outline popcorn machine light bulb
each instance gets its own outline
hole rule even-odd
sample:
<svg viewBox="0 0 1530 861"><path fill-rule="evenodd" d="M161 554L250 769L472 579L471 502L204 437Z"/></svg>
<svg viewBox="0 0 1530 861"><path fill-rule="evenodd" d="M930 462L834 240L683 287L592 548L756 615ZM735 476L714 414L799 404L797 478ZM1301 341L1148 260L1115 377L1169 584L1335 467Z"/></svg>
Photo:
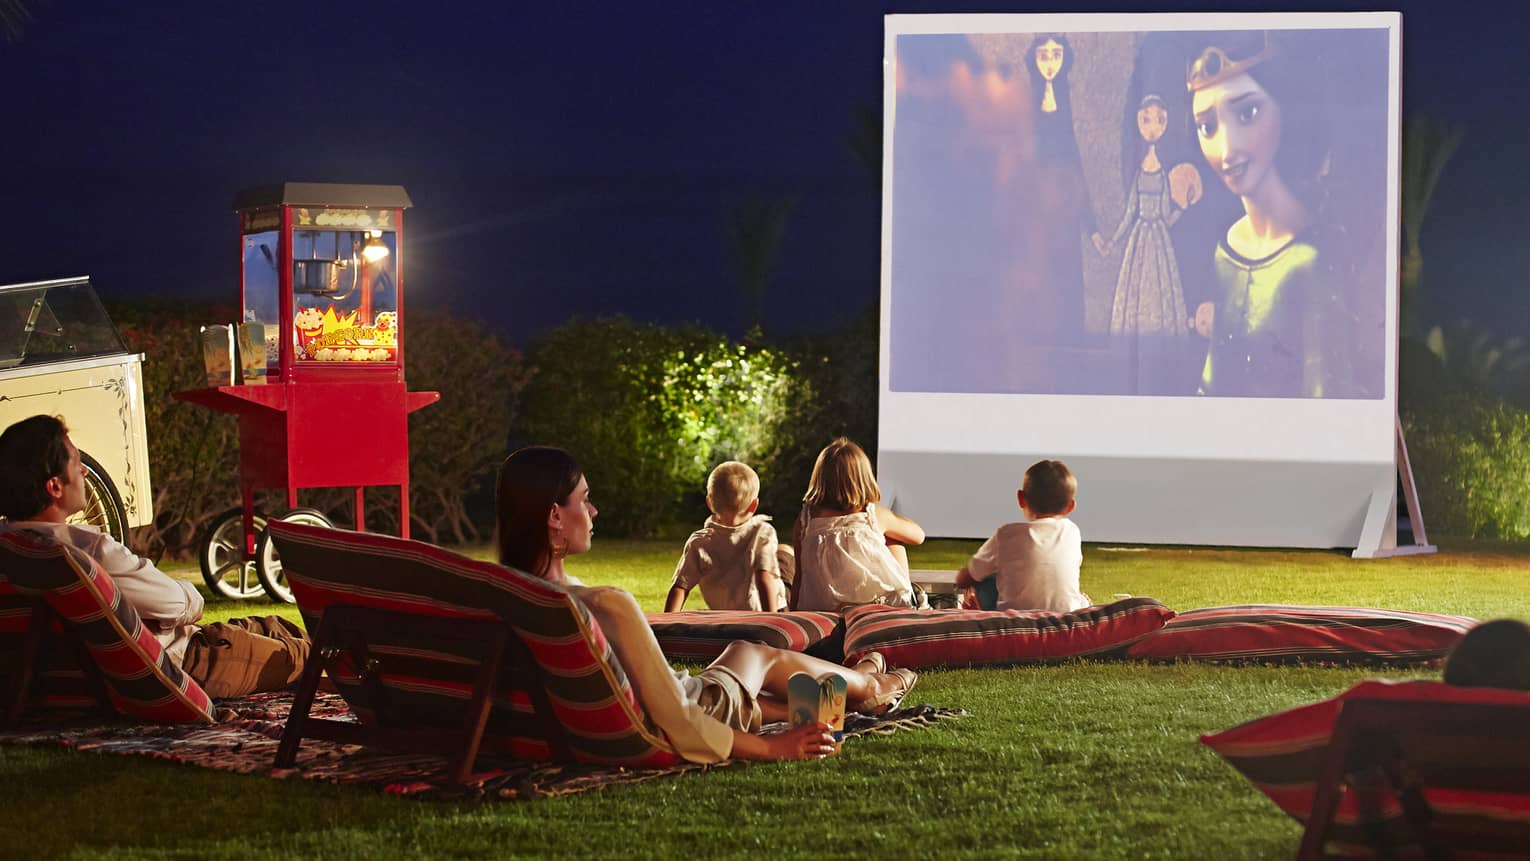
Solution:
<svg viewBox="0 0 1530 861"><path fill-rule="evenodd" d="M362 255L366 261L375 263L389 256L390 250L382 240L380 231L372 231L370 235L362 249Z"/></svg>

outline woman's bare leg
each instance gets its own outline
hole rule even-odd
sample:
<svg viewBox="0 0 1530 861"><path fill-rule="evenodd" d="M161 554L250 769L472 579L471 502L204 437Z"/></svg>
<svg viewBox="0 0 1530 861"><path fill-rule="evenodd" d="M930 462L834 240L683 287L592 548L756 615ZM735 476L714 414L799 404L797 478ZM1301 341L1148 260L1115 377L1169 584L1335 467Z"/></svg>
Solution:
<svg viewBox="0 0 1530 861"><path fill-rule="evenodd" d="M762 722L769 723L789 720L789 715L788 703L784 700L776 697L762 691L756 696L756 701L761 710Z"/></svg>
<svg viewBox="0 0 1530 861"><path fill-rule="evenodd" d="M797 672L804 672L815 677L830 672L838 674L845 679L847 686L847 706L853 710L867 700L901 687L902 680L890 675L873 675L804 654L743 641L734 641L712 664L728 667L754 693L781 702L786 701L788 679ZM762 712L766 709L762 700Z"/></svg>

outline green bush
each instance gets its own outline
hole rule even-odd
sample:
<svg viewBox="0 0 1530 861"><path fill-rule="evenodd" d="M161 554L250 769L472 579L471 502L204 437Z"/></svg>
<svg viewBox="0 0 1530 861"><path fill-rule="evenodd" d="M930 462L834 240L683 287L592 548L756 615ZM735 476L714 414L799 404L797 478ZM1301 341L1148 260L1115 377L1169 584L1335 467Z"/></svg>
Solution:
<svg viewBox="0 0 1530 861"><path fill-rule="evenodd" d="M791 420L797 405L811 400L811 393L796 374L796 363L781 351L767 347L736 344L722 336L692 327L678 328L639 324L623 318L573 321L548 333L537 345L532 360L535 372L521 399L522 422L516 433L519 442L562 446L572 452L592 479L597 502L608 501L599 521L604 531L632 537L698 526L706 476L716 463L732 458L750 463L764 478L773 475L784 454L795 449Z"/></svg>
<svg viewBox="0 0 1530 861"><path fill-rule="evenodd" d="M1440 533L1470 537L1522 540L1530 537L1530 414L1478 389L1463 385L1419 344L1405 340L1401 354L1402 387L1400 393L1405 437L1426 525Z"/></svg>

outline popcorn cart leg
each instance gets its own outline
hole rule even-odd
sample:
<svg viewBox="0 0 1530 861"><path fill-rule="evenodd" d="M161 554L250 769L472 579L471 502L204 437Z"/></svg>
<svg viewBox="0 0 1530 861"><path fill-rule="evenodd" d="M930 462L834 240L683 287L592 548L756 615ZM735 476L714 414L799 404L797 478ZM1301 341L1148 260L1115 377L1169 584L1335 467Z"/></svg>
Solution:
<svg viewBox="0 0 1530 861"><path fill-rule="evenodd" d="M243 552L241 561L249 561L254 559L256 544L258 537L256 528L254 506L254 488L252 484L242 483L241 489L242 501Z"/></svg>
<svg viewBox="0 0 1530 861"><path fill-rule="evenodd" d="M410 534L409 509L409 485L407 480L400 485L400 534L402 538L408 539Z"/></svg>
<svg viewBox="0 0 1530 861"><path fill-rule="evenodd" d="M354 506L355 516L355 531L360 532L365 531L364 505L364 488L360 486L355 488Z"/></svg>

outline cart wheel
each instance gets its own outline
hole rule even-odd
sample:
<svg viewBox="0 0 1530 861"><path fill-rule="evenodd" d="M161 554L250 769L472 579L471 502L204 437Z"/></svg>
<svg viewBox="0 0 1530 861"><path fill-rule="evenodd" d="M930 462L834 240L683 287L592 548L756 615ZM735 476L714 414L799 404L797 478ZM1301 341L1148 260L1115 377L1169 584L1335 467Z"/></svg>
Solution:
<svg viewBox="0 0 1530 861"><path fill-rule="evenodd" d="M209 589L217 596L234 599L249 599L264 594L264 588L257 574L254 558L244 560L243 508L236 507L221 514L211 522L198 543L198 554L203 577ZM263 513L254 512L253 523L257 536L263 535L267 520Z"/></svg>
<svg viewBox="0 0 1530 861"><path fill-rule="evenodd" d="M257 545L256 562L256 572L261 584L274 602L294 603L295 599L283 575L279 555L268 533L263 532ZM282 521L314 526L333 528L333 523L320 511L309 508L296 508L279 517Z"/></svg>
<svg viewBox="0 0 1530 861"><path fill-rule="evenodd" d="M110 535L119 542L127 543L127 532L126 513L119 494L107 472L89 455L81 451L80 456L84 472L86 504L83 510L70 518L68 522L92 525Z"/></svg>

